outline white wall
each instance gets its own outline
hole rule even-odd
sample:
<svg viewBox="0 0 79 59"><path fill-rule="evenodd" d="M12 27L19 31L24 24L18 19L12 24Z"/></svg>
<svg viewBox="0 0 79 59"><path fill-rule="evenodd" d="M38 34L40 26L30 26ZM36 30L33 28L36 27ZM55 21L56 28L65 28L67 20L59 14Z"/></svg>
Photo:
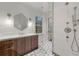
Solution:
<svg viewBox="0 0 79 59"><path fill-rule="evenodd" d="M68 15L67 12L67 8L64 2L57 2L55 3L54 4L54 50L57 54L62 55L75 55L75 54L79 55L79 51L78 53L76 53L71 50L71 46L73 39L73 32L72 19L72 15L74 14L73 10L74 12L74 6L77 6L78 7L77 12L77 19L79 19L79 10L78 12L79 8L79 3L69 3L68 8L69 8ZM69 35L69 39L67 41L66 36L68 35L64 32L65 27L67 27L66 24L67 21L69 21L69 26L72 30L72 32L68 34ZM78 32L79 28L78 29L79 25L78 24L77 29L77 36L76 34L77 38L77 42L79 43L79 39L78 41L79 37L78 35L79 35L78 33L79 31ZM73 48L76 49L76 46ZM68 17L65 16L69 15L68 16Z"/></svg>
<svg viewBox="0 0 79 59"><path fill-rule="evenodd" d="M40 11L33 9L34 8L30 6L26 3L0 3L0 32L1 36L3 34L10 34L8 33L12 34L10 33L16 33L20 32L18 29L14 28L14 26L13 25L9 26L5 24L5 20L9 17L7 17L7 13L11 13L12 15L11 19L14 20L13 16L19 13L23 13L26 17L27 18L29 19L29 17L32 18L33 25L31 27L27 27L24 31L21 32L27 33L31 34L29 33L35 33L35 16L43 16L43 13ZM6 29L6 30L5 31L5 29Z"/></svg>

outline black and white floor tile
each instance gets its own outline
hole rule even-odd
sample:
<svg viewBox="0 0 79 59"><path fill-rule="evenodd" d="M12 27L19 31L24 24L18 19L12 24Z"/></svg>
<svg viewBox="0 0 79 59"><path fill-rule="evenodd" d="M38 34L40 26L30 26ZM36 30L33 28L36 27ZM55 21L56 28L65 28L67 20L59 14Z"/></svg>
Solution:
<svg viewBox="0 0 79 59"><path fill-rule="evenodd" d="M52 51L52 42L47 39L43 38L41 38L37 41L39 42L38 45L39 46L38 49L35 50L25 55L26 56L53 56Z"/></svg>

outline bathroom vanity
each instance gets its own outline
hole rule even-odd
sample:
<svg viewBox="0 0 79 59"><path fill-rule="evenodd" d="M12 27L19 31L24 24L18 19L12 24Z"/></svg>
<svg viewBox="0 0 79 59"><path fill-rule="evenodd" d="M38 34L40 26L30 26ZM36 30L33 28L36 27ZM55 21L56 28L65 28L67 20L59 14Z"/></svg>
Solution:
<svg viewBox="0 0 79 59"><path fill-rule="evenodd" d="M21 36L17 35L19 36L14 36L6 38L6 37L2 39L0 37L0 56L21 56L26 54L38 48L38 35L19 35Z"/></svg>

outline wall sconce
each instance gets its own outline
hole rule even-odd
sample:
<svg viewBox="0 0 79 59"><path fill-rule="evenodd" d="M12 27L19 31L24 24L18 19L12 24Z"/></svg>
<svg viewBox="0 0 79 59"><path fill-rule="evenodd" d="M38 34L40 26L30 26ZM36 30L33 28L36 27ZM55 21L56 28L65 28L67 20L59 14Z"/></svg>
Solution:
<svg viewBox="0 0 79 59"><path fill-rule="evenodd" d="M32 25L32 20L33 19L29 18L28 25L30 28Z"/></svg>
<svg viewBox="0 0 79 59"><path fill-rule="evenodd" d="M7 13L7 17L8 16L6 20L5 19L5 24L8 24L6 25L11 26L13 23L12 19L11 21L11 16L13 16L9 13Z"/></svg>
<svg viewBox="0 0 79 59"><path fill-rule="evenodd" d="M9 14L8 12L7 15L10 19L11 15L10 12Z"/></svg>

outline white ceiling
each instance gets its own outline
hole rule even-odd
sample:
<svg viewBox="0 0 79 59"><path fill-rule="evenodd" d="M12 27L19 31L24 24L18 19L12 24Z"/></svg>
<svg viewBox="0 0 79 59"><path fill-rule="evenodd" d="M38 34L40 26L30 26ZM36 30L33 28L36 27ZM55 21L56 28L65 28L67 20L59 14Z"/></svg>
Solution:
<svg viewBox="0 0 79 59"><path fill-rule="evenodd" d="M4 6L8 5L6 6L14 5L15 6L17 4L23 4L29 7L34 9L35 10L43 12L46 12L52 9L51 6L52 2L18 2L14 3L16 2L10 2L12 3L8 2L9 3L6 2L4 3L0 3L0 6Z"/></svg>
<svg viewBox="0 0 79 59"><path fill-rule="evenodd" d="M35 9L39 11L46 12L51 9L51 6L52 2L27 2L29 3L24 3L22 4L26 4Z"/></svg>
<svg viewBox="0 0 79 59"><path fill-rule="evenodd" d="M27 4L35 8L40 9L42 7L43 3L44 2L32 2L28 3L24 3Z"/></svg>

